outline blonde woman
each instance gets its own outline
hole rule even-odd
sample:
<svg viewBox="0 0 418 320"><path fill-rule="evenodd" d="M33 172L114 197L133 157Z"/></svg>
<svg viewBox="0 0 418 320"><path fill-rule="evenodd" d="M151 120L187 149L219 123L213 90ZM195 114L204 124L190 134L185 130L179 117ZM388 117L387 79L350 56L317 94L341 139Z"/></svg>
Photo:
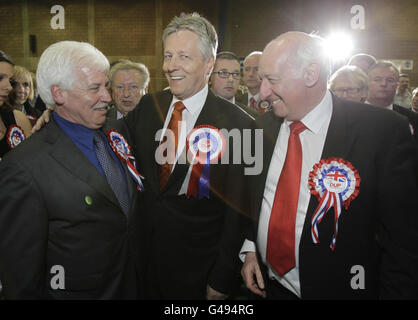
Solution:
<svg viewBox="0 0 418 320"><path fill-rule="evenodd" d="M31 124L24 114L20 111L14 110L6 103L8 96L12 89L10 82L13 74L13 63L10 58L5 55L1 50L0 52L0 159L2 157L19 143L26 137L30 136L31 132Z"/></svg>

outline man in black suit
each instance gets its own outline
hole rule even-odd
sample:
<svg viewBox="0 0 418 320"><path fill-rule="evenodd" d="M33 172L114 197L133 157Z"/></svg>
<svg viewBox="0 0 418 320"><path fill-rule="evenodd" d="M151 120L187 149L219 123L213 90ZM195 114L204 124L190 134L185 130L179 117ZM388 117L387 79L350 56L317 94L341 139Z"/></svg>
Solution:
<svg viewBox="0 0 418 320"><path fill-rule="evenodd" d="M209 85L214 94L223 98L237 105L253 117L260 115L255 109L249 108L246 104L242 104L236 101L235 97L237 93L239 83L241 78L240 65L239 59L233 52L224 51L217 54L214 69L210 78Z"/></svg>
<svg viewBox="0 0 418 320"><path fill-rule="evenodd" d="M145 206L138 224L138 233L146 256L141 260L145 265L144 279L147 284L145 298L176 299L223 299L232 291L239 272L238 252L243 238L241 226L243 209L248 198L241 189L244 183L244 167L240 161L224 163L225 159L233 160L233 155L240 157L244 151L242 141L229 139L229 133L234 132L243 138L243 129L250 128L253 119L237 106L213 94L208 87L208 81L214 65L217 46L217 37L214 27L204 18L195 13L175 17L163 32L164 60L163 69L171 89L144 96L137 107L126 118L126 123L134 140L138 165L145 177ZM198 152L207 156L203 162L194 163L193 158ZM209 145L210 152L205 148Z"/></svg>
<svg viewBox="0 0 418 320"><path fill-rule="evenodd" d="M106 87L109 63L105 56L90 44L72 41L65 41L52 44L42 55L37 70L38 89L43 100L55 110L51 120L44 128L11 152L2 161L0 167L0 275L5 298L10 299L133 299L137 297L135 269L130 238L130 220L137 211L137 185L132 178L132 172L123 160L126 153L120 136L115 129L106 133L105 123L107 106L111 99Z"/></svg>
<svg viewBox="0 0 418 320"><path fill-rule="evenodd" d="M140 100L148 91L148 86L150 79L149 71L145 64L133 62L129 60L122 60L112 66L109 72L109 77L113 104L109 108L107 114L107 119L119 119L125 116L137 106Z"/></svg>
<svg viewBox="0 0 418 320"><path fill-rule="evenodd" d="M264 169L262 175L254 176L251 208L256 222L241 250L241 257L246 260L241 272L248 288L253 292L271 299L365 299L388 298L417 298L418 235L415 168L417 150L410 133L406 119L392 112L373 106L338 99L327 90L328 62L322 54L322 41L319 37L299 32L289 32L278 37L267 45L260 60L261 98L271 100L273 111L257 118L257 125L264 129Z"/></svg>
<svg viewBox="0 0 418 320"><path fill-rule="evenodd" d="M395 96L399 81L399 70L391 61L379 61L374 65L373 65L369 71L369 81L368 88L369 86L368 97L366 103L371 104L391 110L403 115L409 120L411 131L418 143L418 115L410 110L394 103Z"/></svg>

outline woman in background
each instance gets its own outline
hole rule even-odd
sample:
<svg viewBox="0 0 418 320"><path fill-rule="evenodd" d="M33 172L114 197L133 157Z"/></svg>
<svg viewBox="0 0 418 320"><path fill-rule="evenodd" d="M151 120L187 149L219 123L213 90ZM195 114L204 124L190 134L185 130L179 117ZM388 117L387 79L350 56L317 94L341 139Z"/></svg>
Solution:
<svg viewBox="0 0 418 320"><path fill-rule="evenodd" d="M34 87L31 74L27 69L21 66L14 66L14 72L12 78L12 84L13 90L9 95L10 105L15 109L20 111L24 113L30 121L33 126L37 119L42 113L36 109L31 105L30 101L32 101L34 97Z"/></svg>
<svg viewBox="0 0 418 320"><path fill-rule="evenodd" d="M21 141L30 136L31 132L31 125L29 121L23 113L17 110L13 110L6 102L9 94L12 89L11 82L14 70L13 67L14 65L10 58L4 54L4 52L0 51L0 159L10 150L18 145Z"/></svg>
<svg viewBox="0 0 418 320"><path fill-rule="evenodd" d="M364 103L367 97L368 93L368 77L366 73L359 68L355 66L343 66L334 73L331 77L329 81L329 87L332 92L341 99L355 101Z"/></svg>

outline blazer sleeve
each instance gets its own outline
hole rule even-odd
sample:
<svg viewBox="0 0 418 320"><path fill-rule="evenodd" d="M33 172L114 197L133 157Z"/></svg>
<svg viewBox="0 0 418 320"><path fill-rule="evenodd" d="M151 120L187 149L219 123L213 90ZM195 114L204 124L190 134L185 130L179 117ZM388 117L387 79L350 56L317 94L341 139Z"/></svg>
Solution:
<svg viewBox="0 0 418 320"><path fill-rule="evenodd" d="M248 188L249 176L245 174L245 165L230 163L224 189L226 207L223 231L217 258L215 263L209 274L209 285L216 290L229 295L236 287L240 279L240 273L241 261L239 258L240 249L245 239L245 233L249 228L251 224L249 216L249 200L250 188ZM242 139L241 149L243 153L243 147L244 139ZM246 127L251 128L251 123L247 123ZM254 143L254 137L251 135L251 142ZM229 159L233 159L231 153Z"/></svg>
<svg viewBox="0 0 418 320"><path fill-rule="evenodd" d="M387 130L393 138L386 141L387 152L385 157L376 161L381 162L382 168L378 183L379 195L376 204L380 213L380 221L377 235L377 239L382 248L380 279L380 297L384 299L393 299L418 298L418 282L417 278L418 262L418 223L417 182L416 175L418 156L418 150L409 131L407 126L403 124Z"/></svg>
<svg viewBox="0 0 418 320"><path fill-rule="evenodd" d="M4 160L0 167L0 201L1 205L0 216L0 280L3 286L3 293L6 299L38 299L45 298L46 261L46 255L48 231L48 218L36 183L29 173L17 164Z"/></svg>

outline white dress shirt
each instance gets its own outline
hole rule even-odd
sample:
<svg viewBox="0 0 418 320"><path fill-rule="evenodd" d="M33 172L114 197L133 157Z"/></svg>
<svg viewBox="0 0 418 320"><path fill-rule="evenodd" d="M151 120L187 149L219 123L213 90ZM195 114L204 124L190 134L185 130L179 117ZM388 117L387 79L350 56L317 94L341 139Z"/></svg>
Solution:
<svg viewBox="0 0 418 320"><path fill-rule="evenodd" d="M309 173L315 164L320 161L332 113L332 98L330 92L326 91L325 95L319 104L301 120L307 129L299 134L302 147L302 162L300 190L297 209L295 229L295 250L296 266L281 277L271 268L266 259L267 238L269 221L278 181L286 156L291 122L285 120L281 125L280 129L268 171L263 197L259 221L257 242L262 260L268 267L269 277L276 280L289 290L301 298L299 274L299 245L306 215L310 199L310 192L308 186ZM246 239L240 253L240 257L243 261L246 252L255 252L255 244Z"/></svg>
<svg viewBox="0 0 418 320"><path fill-rule="evenodd" d="M172 167L172 173L174 169L177 162L178 161L183 164L187 163L186 162L186 152L183 152L186 144L186 139L188 135L193 129L207 98L208 92L208 84L203 89L194 95L184 100L181 100L185 106L185 108L182 113L182 122L180 127L181 129L180 134L178 140L178 144L176 156L175 161ZM174 109L174 104L180 100L173 96L172 102L171 102L164 125L160 142L164 136L166 130L171 118L172 113ZM186 194L188 182L190 177L191 165L190 168L182 187L178 195Z"/></svg>
<svg viewBox="0 0 418 320"><path fill-rule="evenodd" d="M384 108L389 110L393 110L393 104L391 104L389 105L382 108ZM366 104L368 104L373 105L373 104L366 100L365 103Z"/></svg>

